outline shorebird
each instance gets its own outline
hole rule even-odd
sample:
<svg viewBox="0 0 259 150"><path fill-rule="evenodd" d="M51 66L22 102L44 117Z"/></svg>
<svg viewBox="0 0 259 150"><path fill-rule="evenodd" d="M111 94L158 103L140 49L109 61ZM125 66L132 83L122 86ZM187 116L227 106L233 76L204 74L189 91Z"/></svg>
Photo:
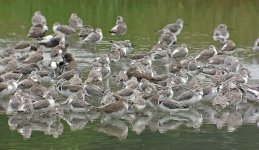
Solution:
<svg viewBox="0 0 259 150"><path fill-rule="evenodd" d="M166 41L162 41L156 44L151 48L150 52L154 52L158 50L159 49L165 50L169 50L169 47ZM135 57L139 55L134 55L133 60L134 58ZM147 54L149 54L148 52Z"/></svg>
<svg viewBox="0 0 259 150"><path fill-rule="evenodd" d="M43 97L47 97L47 95L48 95L52 96L55 101L59 95L59 94L56 89L55 85L51 85L53 86L47 87L49 88L44 91Z"/></svg>
<svg viewBox="0 0 259 150"><path fill-rule="evenodd" d="M55 102L53 98L51 97L53 96L48 95L44 98L46 99L35 101L37 102L33 102L33 107L35 111L45 112L49 111L53 109L55 105Z"/></svg>
<svg viewBox="0 0 259 150"><path fill-rule="evenodd" d="M111 62L116 62L120 60L122 58L121 55L119 46L114 44L114 46L112 46L110 51L108 55Z"/></svg>
<svg viewBox="0 0 259 150"><path fill-rule="evenodd" d="M69 84L69 82L64 79L62 79L59 81L58 82L56 86L56 91L57 89L58 93L64 96L68 97L78 91L82 89L82 86L80 85L75 85Z"/></svg>
<svg viewBox="0 0 259 150"><path fill-rule="evenodd" d="M115 92L115 94L116 94L122 97L127 100L131 100L135 99L136 94L136 90L131 88L125 88L121 89Z"/></svg>
<svg viewBox="0 0 259 150"><path fill-rule="evenodd" d="M87 81L86 79L83 85L83 88L86 95L91 97L94 96L99 96L99 97L103 95L104 91L104 89L102 81L102 77L98 76L90 76L92 77L88 77Z"/></svg>
<svg viewBox="0 0 259 150"><path fill-rule="evenodd" d="M202 89L198 87L198 88L187 91L186 91L177 97L175 97L175 100L181 104L184 105L190 105L194 104L198 102L202 99L203 94L203 90Z"/></svg>
<svg viewBox="0 0 259 150"><path fill-rule="evenodd" d="M127 31L127 27L124 21L123 22L123 17L122 16L118 16L117 19L116 25L110 30L110 33L113 35L122 35L126 33Z"/></svg>
<svg viewBox="0 0 259 150"><path fill-rule="evenodd" d="M244 90L245 98L246 98L251 101L259 102L259 92L258 88L257 88L254 86L244 83L243 83L241 85L240 83L240 88L241 88L243 92Z"/></svg>
<svg viewBox="0 0 259 150"><path fill-rule="evenodd" d="M25 79L19 82L17 87L18 89L27 90L27 91L33 86L35 82L33 80L29 79Z"/></svg>
<svg viewBox="0 0 259 150"><path fill-rule="evenodd" d="M217 94L217 86L216 88L215 84L210 84L203 86L203 99L212 100L213 100L213 99Z"/></svg>
<svg viewBox="0 0 259 150"><path fill-rule="evenodd" d="M22 74L10 72L8 72L6 73L1 75L0 78L3 78L5 82L6 81L14 81L18 80L21 76Z"/></svg>
<svg viewBox="0 0 259 150"><path fill-rule="evenodd" d="M32 114L34 110L33 108L32 99L28 97L24 97L26 98L23 98L23 103L20 105L19 106L17 111L20 113L28 114Z"/></svg>
<svg viewBox="0 0 259 150"><path fill-rule="evenodd" d="M242 93L241 91L236 84L237 83L230 82L229 85L229 90L225 93L226 97L229 101L229 105L233 105L237 110L237 106L240 105L238 104L242 102Z"/></svg>
<svg viewBox="0 0 259 150"><path fill-rule="evenodd" d="M79 74L74 74L74 75L70 80L69 78L69 83L73 85L82 85L83 83L83 82Z"/></svg>
<svg viewBox="0 0 259 150"><path fill-rule="evenodd" d="M7 106L6 113L7 115L17 112L19 106L23 104L23 101L22 90L17 90L16 92L10 99Z"/></svg>
<svg viewBox="0 0 259 150"><path fill-rule="evenodd" d="M124 47L130 49L128 48L132 48L132 45L130 40L118 41L114 41L112 40L109 42L114 43L121 47L122 49ZM127 49L127 51L128 51L128 50Z"/></svg>
<svg viewBox="0 0 259 150"><path fill-rule="evenodd" d="M78 34L79 34L80 39L83 39L87 37L90 33L94 32L94 28L89 25L84 25L86 26L83 26L80 30Z"/></svg>
<svg viewBox="0 0 259 150"><path fill-rule="evenodd" d="M108 78L111 73L111 69L109 64L103 64L105 65L101 66L101 72L104 80L105 78L106 80L107 76Z"/></svg>
<svg viewBox="0 0 259 150"><path fill-rule="evenodd" d="M65 41L65 34L61 33L56 33L58 34L48 35L43 37L42 40L38 41L37 43L41 45L44 45L46 47L54 47L60 44L61 42L68 46L67 42L66 44Z"/></svg>
<svg viewBox="0 0 259 150"><path fill-rule="evenodd" d="M53 32L56 34L60 34L61 33L65 35L71 35L76 33L76 30L75 29L71 27L66 25L62 25L58 22L56 22L54 23L52 29L53 27Z"/></svg>
<svg viewBox="0 0 259 150"><path fill-rule="evenodd" d="M15 92L18 87L18 83L22 76L23 75L21 75L18 80L14 81L12 81L0 83L0 97L2 97L10 94Z"/></svg>
<svg viewBox="0 0 259 150"><path fill-rule="evenodd" d="M73 112L79 113L83 112L87 112L90 111L92 105L87 102L86 103L85 96L82 90L80 90L78 91L72 95L68 97L66 101L61 104L65 104L68 103L68 105L69 109Z"/></svg>
<svg viewBox="0 0 259 150"><path fill-rule="evenodd" d="M135 99L131 100L132 104L132 107L138 112L140 112L144 110L146 106L146 101L142 96L142 94L138 94Z"/></svg>
<svg viewBox="0 0 259 150"><path fill-rule="evenodd" d="M11 55L15 55L15 50L13 46L6 48L0 52L0 57L4 58L5 57L9 57Z"/></svg>
<svg viewBox="0 0 259 150"><path fill-rule="evenodd" d="M100 28L96 28L95 32L91 32L83 41L89 43L95 43L93 44L100 43L102 41L103 37L102 30Z"/></svg>
<svg viewBox="0 0 259 150"><path fill-rule="evenodd" d="M137 89L139 87L139 83L136 77L132 77L130 78L126 81L123 82L123 88L124 88L127 89L125 88Z"/></svg>
<svg viewBox="0 0 259 150"><path fill-rule="evenodd" d="M184 22L182 18L178 18L176 21L176 23L166 25L162 30L165 29L169 29L169 31L173 33L177 36L180 34L183 28L183 26ZM159 32L161 32L160 30Z"/></svg>
<svg viewBox="0 0 259 150"><path fill-rule="evenodd" d="M33 99L33 101L35 101L43 98L44 94L44 92L48 89L46 87L38 83L34 83L32 87L30 89L30 94Z"/></svg>
<svg viewBox="0 0 259 150"><path fill-rule="evenodd" d="M254 52L255 52L259 51L259 38L257 38L254 43L254 44L253 48L252 48Z"/></svg>
<svg viewBox="0 0 259 150"><path fill-rule="evenodd" d="M231 40L226 40L226 41L220 50L219 53L219 54L223 53L221 54L233 54L235 52L236 46L235 42L234 42Z"/></svg>
<svg viewBox="0 0 259 150"><path fill-rule="evenodd" d="M32 15L31 21L33 26L40 24L45 25L47 25L47 22L45 16L44 17L40 11L35 11L33 17Z"/></svg>
<svg viewBox="0 0 259 150"><path fill-rule="evenodd" d="M121 55L120 53L121 57L124 57L125 56L132 51L132 47L131 42L130 40L126 40L124 41L110 41L112 44L112 48L114 46L120 49Z"/></svg>
<svg viewBox="0 0 259 150"><path fill-rule="evenodd" d="M77 69L78 68L68 71L62 72L62 70L61 70L60 74L61 72L63 73L55 78L59 80L62 79L70 80L75 74L79 74L77 75L81 76L81 72L79 68Z"/></svg>
<svg viewBox="0 0 259 150"><path fill-rule="evenodd" d="M182 44L181 46L174 49L171 54L171 57L176 60L179 61L185 58L188 54L188 49L186 44Z"/></svg>
<svg viewBox="0 0 259 150"><path fill-rule="evenodd" d="M155 90L156 88L154 84L148 80L144 78L140 80L138 89L141 91L145 91L147 88L151 88L151 89Z"/></svg>
<svg viewBox="0 0 259 150"><path fill-rule="evenodd" d="M115 95L114 95L116 99L116 101L111 103L107 105L96 107L96 109L97 111L105 114L106 115L111 118L119 118L127 111L129 106L128 107L128 102L123 98L119 96Z"/></svg>
<svg viewBox="0 0 259 150"><path fill-rule="evenodd" d="M16 44L15 44L14 48L15 50L20 52L21 54L22 55L27 52L32 51L36 51L37 50L37 46L36 46L31 43L27 41L22 41L24 40L21 41Z"/></svg>
<svg viewBox="0 0 259 150"><path fill-rule="evenodd" d="M166 111L172 113L182 110L188 110L189 106L188 106L184 104L179 103L179 102L172 99L169 99L165 97L162 95L160 95L158 99L158 106L159 106L161 110Z"/></svg>
<svg viewBox="0 0 259 150"><path fill-rule="evenodd" d="M48 27L46 25L40 24L36 24L38 25L34 25L30 28L28 33L27 36L32 38L39 39L43 37L48 30Z"/></svg>
<svg viewBox="0 0 259 150"><path fill-rule="evenodd" d="M194 58L198 61L206 61L210 58L216 55L217 55L217 51L214 45L210 45L208 49L206 49L202 50L200 54Z"/></svg>
<svg viewBox="0 0 259 150"><path fill-rule="evenodd" d="M224 43L229 37L230 36L228 31L227 29L227 25L223 24L219 24L218 27L215 28L213 32L213 39L216 41L221 41L219 42Z"/></svg>
<svg viewBox="0 0 259 150"><path fill-rule="evenodd" d="M225 59L225 55L216 55L212 56L212 57L208 59L208 64L216 65L220 65L224 64Z"/></svg>
<svg viewBox="0 0 259 150"><path fill-rule="evenodd" d="M35 53L32 54L22 62L25 64L31 64L35 63L36 64L40 63L43 59L43 50L46 48L44 46L40 46Z"/></svg>
<svg viewBox="0 0 259 150"><path fill-rule="evenodd" d="M90 67L92 70L93 67L92 66L96 65L94 64L99 64L103 65L108 64L109 66L110 62L110 59L108 55L109 54L103 54L99 57L97 57L92 60Z"/></svg>
<svg viewBox="0 0 259 150"><path fill-rule="evenodd" d="M110 90L106 90L104 93L103 97L101 99L100 104L103 105L107 105L116 101L115 97L114 97L112 92Z"/></svg>
<svg viewBox="0 0 259 150"><path fill-rule="evenodd" d="M75 30L80 29L83 27L83 22L81 18L79 17L78 17L76 13L72 13L69 20L69 26L75 29Z"/></svg>
<svg viewBox="0 0 259 150"><path fill-rule="evenodd" d="M10 60L7 64L3 65L3 71L1 68L1 73L5 73L10 72L15 70L19 67L18 62L16 59L11 59L13 60Z"/></svg>
<svg viewBox="0 0 259 150"><path fill-rule="evenodd" d="M71 53L65 53L63 57L64 57L65 65L65 71L67 71L74 70L78 68L77 64L74 58Z"/></svg>
<svg viewBox="0 0 259 150"><path fill-rule="evenodd" d="M169 49L163 50L161 48L157 48L159 49L155 49L157 50L151 54L152 61L153 60L162 60L167 61L169 57L170 50Z"/></svg>
<svg viewBox="0 0 259 150"><path fill-rule="evenodd" d="M31 73L32 71L36 71L40 69L39 68L37 64L33 63L31 64L24 64L22 65L18 68L13 71L15 73L22 73L23 75L27 75Z"/></svg>
<svg viewBox="0 0 259 150"><path fill-rule="evenodd" d="M94 66L96 67L93 67L90 71L88 75L88 79L86 80L91 80L91 82L92 84L94 80L95 84L97 80L98 83L102 82L103 79L103 75L101 71L101 67L97 66Z"/></svg>
<svg viewBox="0 0 259 150"><path fill-rule="evenodd" d="M238 109L237 105L238 106L241 101L242 103L242 93L240 89L237 86L235 82L229 82L224 86L226 87L220 88L220 90L216 97L215 97L213 101L213 105L219 105L223 108L225 108L227 106L231 105L235 107L235 109Z"/></svg>
<svg viewBox="0 0 259 150"><path fill-rule="evenodd" d="M158 43L165 42L168 46L169 47L173 44L175 44L177 40L177 38L174 33L170 32L170 30L168 29L163 29L163 32L159 38Z"/></svg>

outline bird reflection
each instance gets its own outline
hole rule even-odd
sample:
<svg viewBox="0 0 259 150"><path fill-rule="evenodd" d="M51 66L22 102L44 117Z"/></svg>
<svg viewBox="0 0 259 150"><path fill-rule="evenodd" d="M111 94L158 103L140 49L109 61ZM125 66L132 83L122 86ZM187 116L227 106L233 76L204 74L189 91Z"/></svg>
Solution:
<svg viewBox="0 0 259 150"><path fill-rule="evenodd" d="M123 121L119 120L109 120L105 122L104 122L98 126L96 128L97 131L104 133L111 136L114 136L121 140L124 139L126 139L128 135L128 127Z"/></svg>
<svg viewBox="0 0 259 150"><path fill-rule="evenodd" d="M80 114L76 113L69 113L65 115L63 115L65 116L61 118L66 121L66 122L70 127L71 131L82 130L84 129L89 120L85 114L84 113Z"/></svg>

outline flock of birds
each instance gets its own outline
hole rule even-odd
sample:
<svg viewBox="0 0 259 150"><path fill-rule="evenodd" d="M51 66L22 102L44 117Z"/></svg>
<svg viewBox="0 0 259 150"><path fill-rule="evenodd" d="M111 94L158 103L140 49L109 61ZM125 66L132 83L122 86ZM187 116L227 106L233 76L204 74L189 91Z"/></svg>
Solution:
<svg viewBox="0 0 259 150"><path fill-rule="evenodd" d="M90 70L85 81L81 76L81 68L79 68L75 59L69 51L69 44L65 39L71 35L79 35L81 41L91 44L98 44L104 37L100 28L95 29L89 25L83 25L83 21L75 13L71 14L68 25L63 25L57 22L53 24L53 34L44 36L48 30L46 18L37 10L32 17L32 26L27 35L33 39L29 41L21 41L3 50L1 54L0 81L1 111L10 116L8 122L11 130L17 130L25 139L31 136L32 131L41 131L57 138L63 131L63 125L59 119L64 119L73 131L83 129L88 122L101 118L101 124L95 128L99 131L122 139L127 137L128 131L127 125L121 120L125 120L132 124L132 130L140 134L148 124L151 130L163 133L169 130L173 130L182 125L199 129L204 120L221 128L226 125L229 131L233 131L243 123L257 123L259 112L255 104L259 101L259 88L249 83L250 73L248 69L243 66L233 54L236 49L236 44L231 40L226 24L219 24L213 31L213 39L221 45L218 49L213 45L209 46L194 57L190 56L187 44L176 47L177 38L183 29L184 21L180 17L174 24L169 24L157 32L159 36L158 42L146 53L131 53L133 49L130 40L120 41L111 41L111 47L108 54L103 54L99 57L94 58L89 66ZM120 36L127 32L127 27L122 17L118 16L116 24L110 31L111 35ZM127 68L114 75L109 66L129 59ZM259 51L259 38L253 47L254 51ZM119 90L115 90L110 86L112 82ZM160 71L155 71L155 67L159 67Z"/></svg>

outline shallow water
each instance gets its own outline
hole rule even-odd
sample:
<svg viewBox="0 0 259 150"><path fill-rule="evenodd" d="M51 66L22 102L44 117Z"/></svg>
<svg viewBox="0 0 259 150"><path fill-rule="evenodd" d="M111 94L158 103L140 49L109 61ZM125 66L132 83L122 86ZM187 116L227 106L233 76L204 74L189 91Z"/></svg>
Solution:
<svg viewBox="0 0 259 150"><path fill-rule="evenodd" d="M31 24L31 17L34 11L39 10L46 16L50 30L52 25L56 21L66 24L71 13L75 12L83 19L85 24L89 24L95 27L99 27L103 30L104 36L104 41L95 47L91 47L78 41L77 37L70 37L69 40L70 45L69 50L76 58L80 66L84 71L86 77L88 70L88 63L95 57L103 53L107 53L110 47L109 40L121 40L130 39L134 46L134 52L147 51L157 42L158 35L153 31L160 29L165 25L169 23L175 22L176 18L182 17L187 24L178 38L178 44L185 43L188 45L190 53L194 55L204 48L211 44L216 44L212 39L211 35L214 28L220 23L224 23L228 25L230 29L230 38L237 43L238 49L236 55L239 59L252 73L252 82L259 85L259 55L252 53L251 48L255 39L259 36L258 20L259 12L258 8L259 4L259 0L249 0L245 1L241 0L191 0L178 0L174 1L168 0L108 0L97 0L93 1L89 0L84 1L80 0L69 1L67 0L55 0L51 1L41 0L11 0L13 1L0 0L0 48L3 48L22 39L30 40L26 36ZM58 131L58 138L55 138L51 135L46 135L48 131L33 131L29 139L24 139L22 135L16 131L11 131L8 123L12 118L5 115L0 115L0 149L107 149L258 149L258 145L259 131L257 125L257 119L247 118L248 114L252 112L258 113L258 106L254 105L249 109L245 109L238 112L229 110L220 113L205 104L201 104L196 110L191 110L198 115L190 118L188 122L183 121L167 124L166 121L168 117L160 114L151 116L139 116L133 120L125 121L115 120L105 125L100 124L101 119L89 118L82 116L78 116L71 114L70 118L77 119L72 127L63 120L54 121ZM108 32L115 22L118 15L122 15L128 26L128 30L127 34L120 37L112 37ZM118 73L118 71L127 66L128 60L124 59L118 64L112 64L113 71L112 74ZM200 110L216 111L218 120L210 120L210 114ZM233 118L234 121L227 122L221 127L220 121L224 120L224 117ZM107 135L97 130L107 129L111 135ZM204 119L199 121L199 117ZM51 34L51 30L47 33Z"/></svg>

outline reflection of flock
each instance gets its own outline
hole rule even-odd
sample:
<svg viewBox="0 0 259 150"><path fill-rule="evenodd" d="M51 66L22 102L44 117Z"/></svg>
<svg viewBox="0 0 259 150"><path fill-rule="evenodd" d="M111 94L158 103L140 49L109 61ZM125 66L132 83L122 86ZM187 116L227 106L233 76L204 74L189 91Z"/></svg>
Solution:
<svg viewBox="0 0 259 150"><path fill-rule="evenodd" d="M121 118L115 118L103 121L99 123L95 120L99 120L100 113L94 111L86 113L78 113L68 112L64 114L59 118L57 114L48 115L44 115L34 116L30 118L24 114L20 113L15 114L9 118L8 123L11 130L16 130L25 138L30 138L32 131L38 131L42 132L47 135L53 135L54 138L56 138L63 133L64 128L63 121L71 127L71 131L80 130L84 130L86 126L93 123L97 124L94 128L95 130L109 135L114 136L120 139L126 139L130 129L138 135L139 135L145 130L150 130L156 132L163 133L175 130L182 127L189 127L198 130L204 124L211 124L215 125L218 129L222 129L226 125L227 131L232 132L244 124L258 124L259 108L251 104L246 104L240 105L239 111L226 109L222 110L214 107L209 104L201 103L192 108L187 111L180 111L170 115L166 113L160 112L154 112L154 110L150 108L146 108L142 114L136 114L128 113L124 114Z"/></svg>
<svg viewBox="0 0 259 150"><path fill-rule="evenodd" d="M187 44L176 47L177 37L181 33L184 23L183 19L177 19L175 23L166 25L163 29L158 31L159 36L158 43L153 46L149 52L128 54L132 51L130 40L120 41L111 41L111 48L108 54L103 54L99 57L94 58L89 66L90 70L85 81L81 77L81 69L68 49L69 45L66 41L67 36L78 34L81 41L90 44L98 44L103 40L102 30L98 28L94 30L90 25L83 25L83 21L74 12L70 18L68 27L57 22L52 25L54 34L43 37L48 29L46 19L38 10L32 18L32 26L29 31L28 36L35 39L31 42L23 41L2 51L0 86L0 96L5 97L11 95L9 101L1 100L0 110L11 116L8 121L11 130L16 130L25 138L30 138L32 131L40 131L47 135L51 135L55 138L62 134L64 126L61 122L62 119L70 126L71 130L83 130L88 122L101 121L95 128L96 130L124 140L128 134L128 124L136 134L141 134L148 125L150 130L162 133L184 126L199 129L203 123L216 125L219 129L225 126L232 132L245 123L257 123L258 117L258 109L255 104L259 99L258 87L248 83L250 76L249 72L233 55L236 45L233 41L228 39L230 35L225 24L221 24L213 30L213 39L221 44L220 49L211 44L207 49L202 50L196 57L189 56ZM113 35L124 35L127 31L127 27L122 17L118 16L116 24L109 32ZM118 74L110 66L121 62L128 63L127 68L122 69ZM253 47L254 51L258 51L258 39ZM130 63L125 62L124 56L130 59ZM50 53L46 52L49 48L51 49Z"/></svg>

